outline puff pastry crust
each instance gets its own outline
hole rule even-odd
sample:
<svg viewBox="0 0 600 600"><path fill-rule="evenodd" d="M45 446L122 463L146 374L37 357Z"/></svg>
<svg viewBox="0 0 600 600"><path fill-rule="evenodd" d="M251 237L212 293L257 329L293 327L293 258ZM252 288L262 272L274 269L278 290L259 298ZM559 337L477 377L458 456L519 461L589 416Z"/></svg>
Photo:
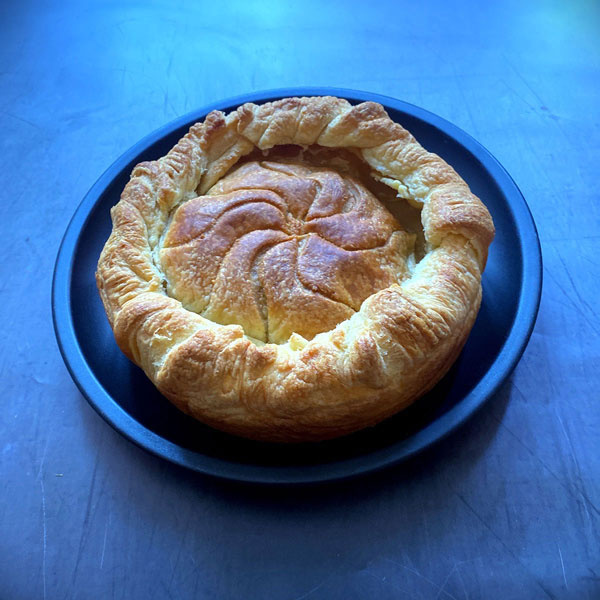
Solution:
<svg viewBox="0 0 600 600"><path fill-rule="evenodd" d="M257 440L287 442L329 439L371 426L402 410L438 382L456 359L474 323L481 300L481 276L495 231L489 212L456 172L438 156L426 151L407 130L391 120L381 105L369 101L355 106L335 97L289 98L262 105L246 104L227 115L215 110L193 127L163 159L137 164L118 204L111 211L113 230L100 256L96 276L99 291L118 346L178 408L212 427ZM353 161L390 192L394 203L409 204L420 212L422 251L415 250L415 238L373 192L369 183L352 171Z"/></svg>

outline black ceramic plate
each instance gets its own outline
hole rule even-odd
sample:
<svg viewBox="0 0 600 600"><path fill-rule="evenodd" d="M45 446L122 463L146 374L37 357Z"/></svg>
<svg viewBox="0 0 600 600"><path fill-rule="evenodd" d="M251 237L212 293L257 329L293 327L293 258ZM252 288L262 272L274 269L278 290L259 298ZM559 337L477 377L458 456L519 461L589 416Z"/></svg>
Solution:
<svg viewBox="0 0 600 600"><path fill-rule="evenodd" d="M155 132L130 149L103 174L81 203L68 227L58 254L53 283L53 314L56 333L63 358L80 391L103 418L127 438L156 455L199 472L235 480L276 483L313 482L345 478L388 466L410 457L445 436L472 415L498 388L513 370L529 339L538 309L541 286L541 254L534 222L520 191L501 165L474 139L445 120L415 106L383 96L343 89L303 88L270 91L227 100L187 115ZM128 361L116 346L95 286L94 273L99 254L111 230L109 210L117 202L135 163L164 156L192 125L216 107L227 112L248 101L261 103L283 97L301 95L338 95L354 103L370 100L383 104L392 118L411 131L424 147L438 154L454 167L491 211L497 231L483 279L483 299L480 313L465 348L449 374L429 394L406 411L376 427L337 440L315 444L287 446L252 442L217 432L182 414L157 392L141 370Z"/></svg>

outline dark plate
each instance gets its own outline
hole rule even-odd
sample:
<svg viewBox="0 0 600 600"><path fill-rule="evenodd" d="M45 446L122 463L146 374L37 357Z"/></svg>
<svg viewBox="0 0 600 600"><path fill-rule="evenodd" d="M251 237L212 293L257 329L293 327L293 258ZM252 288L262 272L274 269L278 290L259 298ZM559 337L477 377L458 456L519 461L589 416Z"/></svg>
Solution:
<svg viewBox="0 0 600 600"><path fill-rule="evenodd" d="M52 299L55 330L64 361L82 394L105 420L130 440L160 457L200 472L234 480L276 483L296 483L343 479L400 462L436 442L458 427L492 396L514 368L529 339L537 313L541 288L541 253L535 225L521 193L506 171L480 144L452 124L418 107L384 96L343 89L305 88L268 91L227 100L186 115L151 134L119 158L99 179L81 203L67 229L56 261ZM459 172L492 213L497 232L483 279L483 300L479 315L464 350L451 370L435 389L408 410L374 428L330 442L289 446L251 442L213 430L180 413L158 393L143 372L126 359L117 347L95 287L94 273L98 257L111 229L109 210L117 202L135 163L164 156L190 126L216 107L227 112L247 101L261 103L290 95L338 95L354 103L370 100L383 104L392 118L410 130L426 149L438 153Z"/></svg>

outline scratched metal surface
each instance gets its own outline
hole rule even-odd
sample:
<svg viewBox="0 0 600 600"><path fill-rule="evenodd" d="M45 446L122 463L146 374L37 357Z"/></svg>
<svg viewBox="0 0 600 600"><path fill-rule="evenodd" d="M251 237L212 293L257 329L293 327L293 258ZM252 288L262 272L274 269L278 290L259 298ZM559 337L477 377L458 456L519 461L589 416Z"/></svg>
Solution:
<svg viewBox="0 0 600 600"><path fill-rule="evenodd" d="M170 2L4 2L0 8L0 165L1 213L0 294L2 410L0 414L0 599L173 598L344 598L487 599L558 598L600 598L600 325L597 312L600 205L597 178L600 148L600 9L595 2L401 3L296 2L292 3L190 3L173 10ZM79 200L108 165L141 137L175 117L218 99L256 90L297 85L324 85L363 89L407 100L441 115L471 133L499 159L521 187L539 227L545 261L543 298L537 324L524 358L500 393L457 434L410 464L358 482L315 489L271 490L222 484L182 470L145 453L119 436L94 413L71 382L55 343L50 314L50 279L59 240Z"/></svg>

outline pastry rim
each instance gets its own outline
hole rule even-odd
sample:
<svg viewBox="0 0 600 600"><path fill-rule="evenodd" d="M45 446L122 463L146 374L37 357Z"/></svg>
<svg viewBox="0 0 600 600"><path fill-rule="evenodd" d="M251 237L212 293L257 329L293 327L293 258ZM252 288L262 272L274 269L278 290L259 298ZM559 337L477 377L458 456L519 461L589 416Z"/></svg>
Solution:
<svg viewBox="0 0 600 600"><path fill-rule="evenodd" d="M100 258L96 275L99 290L117 342L125 354L142 368L163 394L183 410L211 426L246 437L274 441L298 441L328 439L373 425L407 406L440 379L458 355L474 322L481 299L480 279L494 231L489 212L453 169L439 157L424 150L408 131L390 119L381 105L369 101L354 106L338 97L288 98L260 105L247 103L227 115L215 110L192 128L164 158L136 165L118 204L112 209L113 229ZM178 301L166 296L154 255L166 217L179 202L208 189L240 158L257 147L265 150L281 144L314 145L355 148L379 179L415 204L421 205L422 224L429 249L409 280L372 294L352 318L308 342L292 338L286 344L258 346L245 336L240 325L219 325L183 308Z"/></svg>

